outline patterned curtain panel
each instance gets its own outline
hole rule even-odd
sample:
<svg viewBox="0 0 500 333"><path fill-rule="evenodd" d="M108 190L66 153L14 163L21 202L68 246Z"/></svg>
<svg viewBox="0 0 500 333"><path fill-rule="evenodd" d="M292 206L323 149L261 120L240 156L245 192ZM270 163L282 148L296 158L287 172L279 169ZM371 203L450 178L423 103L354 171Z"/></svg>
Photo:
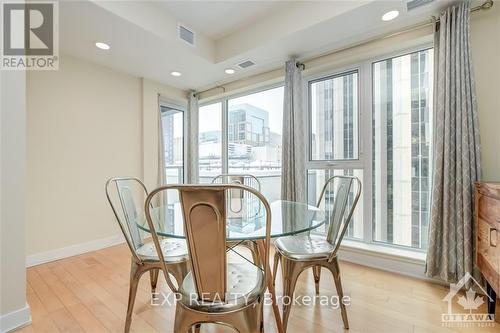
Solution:
<svg viewBox="0 0 500 333"><path fill-rule="evenodd" d="M199 126L198 121L199 110L198 103L198 98L194 91L190 91L188 99L188 110L186 119L187 123L187 154L185 161L187 168L187 176L185 179L186 182L191 184L198 183L198 130Z"/></svg>
<svg viewBox="0 0 500 333"><path fill-rule="evenodd" d="M306 184L305 155L305 146L307 142L305 132L306 121L305 112L303 108L302 93L302 71L301 66L297 67L296 59L291 59L285 63L285 77L284 98L282 148L282 166L281 189L281 195L283 200L306 202Z"/></svg>
<svg viewBox="0 0 500 333"><path fill-rule="evenodd" d="M435 33L436 75L435 81L434 158L430 229L426 268L427 276L441 279L448 282L455 282L468 273L473 273L473 241L474 237L473 216L473 183L480 178L480 161L479 130L474 78L470 51L469 30L470 2L463 2L458 5L448 8L440 17L440 21Z"/></svg>

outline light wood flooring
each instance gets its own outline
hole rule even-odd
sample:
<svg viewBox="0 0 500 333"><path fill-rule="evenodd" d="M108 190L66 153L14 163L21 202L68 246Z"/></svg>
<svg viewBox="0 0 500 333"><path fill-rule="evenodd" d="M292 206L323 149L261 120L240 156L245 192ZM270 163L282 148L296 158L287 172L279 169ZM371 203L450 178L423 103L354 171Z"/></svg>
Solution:
<svg viewBox="0 0 500 333"><path fill-rule="evenodd" d="M32 313L32 324L19 332L123 332L128 294L130 255L125 244L29 268L27 272L27 297ZM314 306L297 306L292 308L288 329L289 333L317 332L386 333L468 332L481 333L500 332L500 326L479 328L446 328L441 326L441 313L446 313L447 305L441 299L449 292L446 287L399 275L341 261L342 278L345 294L351 296L351 305L347 308L351 328L344 331L339 310L318 304ZM173 332L174 306L151 306L149 275L145 273L139 287L131 330L136 333L157 332ZM312 272L303 272L297 285L296 293L302 295L314 295L314 286ZM332 277L323 269L320 290L321 295L336 296ZM267 333L276 332L272 309L268 305L265 309L265 328ZM201 332L230 332L231 330L217 326L205 325ZM159 290L169 292L161 275ZM277 289L278 295L281 290L280 274L278 274Z"/></svg>

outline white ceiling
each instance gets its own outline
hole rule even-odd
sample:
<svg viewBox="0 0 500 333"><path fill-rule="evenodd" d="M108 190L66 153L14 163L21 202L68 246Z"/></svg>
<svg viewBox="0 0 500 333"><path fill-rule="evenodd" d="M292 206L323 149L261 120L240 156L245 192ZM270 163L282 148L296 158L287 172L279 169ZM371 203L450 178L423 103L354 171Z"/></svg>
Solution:
<svg viewBox="0 0 500 333"><path fill-rule="evenodd" d="M203 89L282 66L285 60L292 55L304 58L320 54L335 48L387 32L396 31L426 20L446 5L447 0L439 0L406 14L404 0L308 1L218 1L102 1L88 0L60 1L60 48L62 52L128 73L183 89ZM196 32L196 47L190 46L177 38L177 27L180 22L191 28ZM392 22L381 22L381 15L391 9L400 9L401 16ZM256 65L244 70L239 69L234 65L248 59L255 61ZM111 45L111 51L98 50L93 44L97 41L103 41ZM224 68L236 68L236 74L230 76L224 73ZM182 73L182 77L172 77L169 73L174 70Z"/></svg>
<svg viewBox="0 0 500 333"><path fill-rule="evenodd" d="M204 32L207 36L216 40L226 36L245 26L256 22L264 16L276 11L288 5L286 1L159 1L155 0L159 7L173 14L184 25L193 29Z"/></svg>

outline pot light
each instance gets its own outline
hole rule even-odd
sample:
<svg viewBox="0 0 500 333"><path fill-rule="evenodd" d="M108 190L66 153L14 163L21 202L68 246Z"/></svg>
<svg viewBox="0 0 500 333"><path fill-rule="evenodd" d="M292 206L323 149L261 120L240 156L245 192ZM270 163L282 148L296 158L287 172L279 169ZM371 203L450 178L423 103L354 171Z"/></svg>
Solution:
<svg viewBox="0 0 500 333"><path fill-rule="evenodd" d="M182 75L180 72L176 71L172 71L170 74L173 76L178 77Z"/></svg>
<svg viewBox="0 0 500 333"><path fill-rule="evenodd" d="M230 68L226 69L225 68L225 73L228 74L234 74L235 72L235 70Z"/></svg>
<svg viewBox="0 0 500 333"><path fill-rule="evenodd" d="M110 48L111 47L107 44L103 42L96 42L95 45L97 48L104 50L109 50Z"/></svg>
<svg viewBox="0 0 500 333"><path fill-rule="evenodd" d="M394 19L399 16L399 11L397 10L393 10L386 13L382 16L382 20L385 21L390 21Z"/></svg>

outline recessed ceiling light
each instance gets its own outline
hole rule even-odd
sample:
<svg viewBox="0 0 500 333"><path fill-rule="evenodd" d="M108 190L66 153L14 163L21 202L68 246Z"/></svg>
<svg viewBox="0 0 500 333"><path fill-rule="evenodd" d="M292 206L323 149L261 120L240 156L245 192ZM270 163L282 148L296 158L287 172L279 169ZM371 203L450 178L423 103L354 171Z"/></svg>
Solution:
<svg viewBox="0 0 500 333"><path fill-rule="evenodd" d="M176 71L172 71L170 74L173 76L178 77L182 75L181 73Z"/></svg>
<svg viewBox="0 0 500 333"><path fill-rule="evenodd" d="M382 16L382 20L385 21L390 21L394 19L399 16L399 11L395 10L393 10L386 13Z"/></svg>
<svg viewBox="0 0 500 333"><path fill-rule="evenodd" d="M95 45L97 48L104 50L109 50L110 48L111 47L107 44L103 42L96 42Z"/></svg>
<svg viewBox="0 0 500 333"><path fill-rule="evenodd" d="M235 72L235 70L230 68L226 69L225 68L225 73L228 74L234 74Z"/></svg>

